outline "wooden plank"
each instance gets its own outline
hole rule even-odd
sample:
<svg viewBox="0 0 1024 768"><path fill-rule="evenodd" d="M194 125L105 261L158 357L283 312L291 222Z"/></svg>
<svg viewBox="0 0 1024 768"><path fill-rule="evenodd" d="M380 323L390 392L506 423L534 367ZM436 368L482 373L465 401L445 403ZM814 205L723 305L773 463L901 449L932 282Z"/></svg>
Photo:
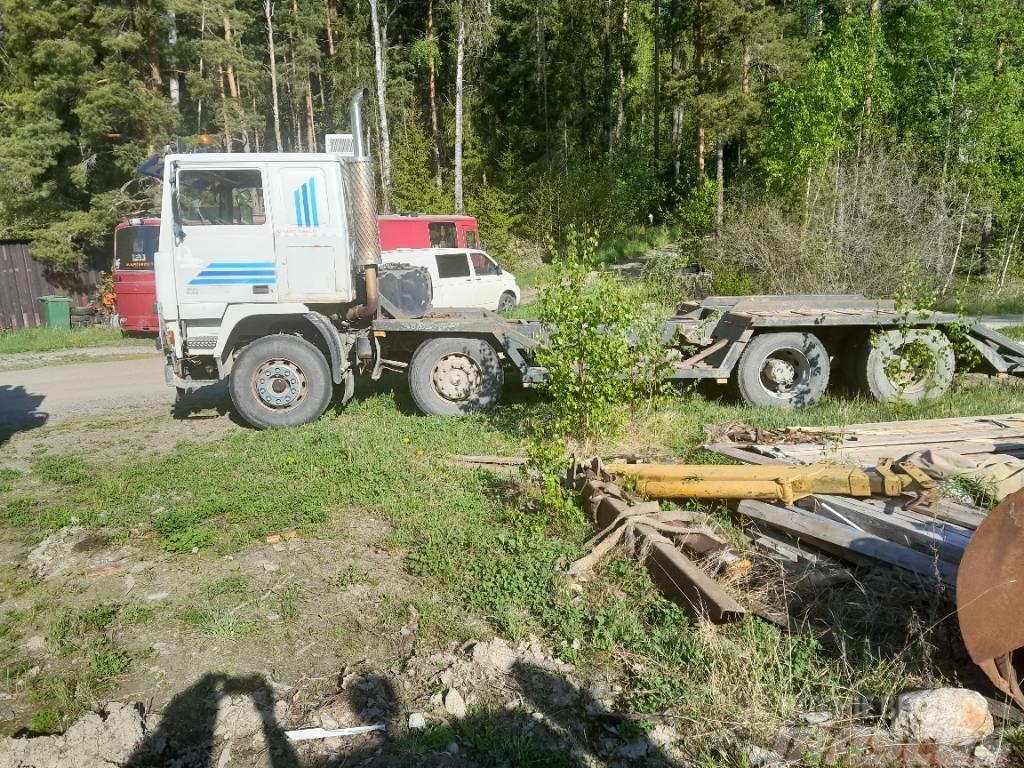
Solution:
<svg viewBox="0 0 1024 768"><path fill-rule="evenodd" d="M926 523L916 525L894 514L888 515L856 499L833 496L821 496L803 500L798 505L825 517L829 510L834 510L865 531L929 555L937 555L940 559L953 564L959 563L967 544L968 538L951 531L947 533L934 524Z"/></svg>
<svg viewBox="0 0 1024 768"><path fill-rule="evenodd" d="M794 507L774 506L760 501L744 500L736 507L739 513L749 518L765 523L788 533L798 539L808 539L836 547L837 554L845 558L849 554L857 561L867 558L883 562L926 577L937 578L948 585L955 585L957 569L954 565L885 539L869 532L857 531L845 525L824 519Z"/></svg>

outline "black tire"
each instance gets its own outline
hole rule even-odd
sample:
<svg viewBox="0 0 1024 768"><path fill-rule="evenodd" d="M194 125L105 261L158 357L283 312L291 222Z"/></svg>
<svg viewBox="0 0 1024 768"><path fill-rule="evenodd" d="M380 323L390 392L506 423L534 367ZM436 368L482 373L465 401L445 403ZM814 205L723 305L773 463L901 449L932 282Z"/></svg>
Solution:
<svg viewBox="0 0 1024 768"><path fill-rule="evenodd" d="M757 335L746 347L737 366L736 381L742 399L749 405L757 407L798 408L810 406L818 402L828 386L830 371L829 356L823 343L812 333L780 332Z"/></svg>
<svg viewBox="0 0 1024 768"><path fill-rule="evenodd" d="M272 429L296 426L315 421L324 413L332 398L333 386L329 368L324 355L312 344L297 336L281 334L262 338L245 346L237 356L229 378L229 391L236 410L245 421L259 429Z"/></svg>
<svg viewBox="0 0 1024 768"><path fill-rule="evenodd" d="M916 403L941 396L948 391L953 381L956 363L954 350L947 337L939 330L910 329L885 331L876 336L873 343L864 343L858 372L862 388L878 401ZM911 343L923 345L933 355L934 369L919 375L908 369L904 382L893 381L886 369L886 361L898 357L903 347Z"/></svg>
<svg viewBox="0 0 1024 768"><path fill-rule="evenodd" d="M506 291L501 296L497 308L497 312L502 313L512 310L518 304L515 295L511 292Z"/></svg>
<svg viewBox="0 0 1024 768"><path fill-rule="evenodd" d="M504 372L498 355L491 345L476 338L444 337L426 341L417 348L409 364L408 375L410 393L418 409L427 415L453 416L491 409L499 403L504 383Z"/></svg>

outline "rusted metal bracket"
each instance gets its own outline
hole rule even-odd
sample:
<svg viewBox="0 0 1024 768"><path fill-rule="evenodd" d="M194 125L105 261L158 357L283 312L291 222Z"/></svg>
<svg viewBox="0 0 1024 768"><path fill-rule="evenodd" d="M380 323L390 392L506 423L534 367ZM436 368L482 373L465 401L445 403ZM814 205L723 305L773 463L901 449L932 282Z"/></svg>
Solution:
<svg viewBox="0 0 1024 768"><path fill-rule="evenodd" d="M574 577L582 576L613 548L628 541L664 594L694 618L706 618L715 623L735 622L747 611L707 573L676 548L673 538L678 538L685 550L696 555L718 555L726 568L749 566L748 562L705 526L693 525L694 516L691 512L662 510L657 502L643 502L617 485L600 471L600 462L596 460L586 465L574 465L568 477L571 486L581 494L586 512L600 531L587 542L588 554L570 566L569 573Z"/></svg>

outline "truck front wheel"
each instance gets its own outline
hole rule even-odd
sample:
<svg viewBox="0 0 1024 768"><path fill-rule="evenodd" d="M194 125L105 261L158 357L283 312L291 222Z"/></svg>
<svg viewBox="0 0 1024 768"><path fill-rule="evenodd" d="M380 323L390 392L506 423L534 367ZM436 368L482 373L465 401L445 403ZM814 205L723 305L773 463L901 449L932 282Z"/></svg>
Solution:
<svg viewBox="0 0 1024 768"><path fill-rule="evenodd" d="M797 332L764 333L755 337L743 352L736 370L738 388L744 401L750 406L785 408L798 408L813 405L821 398L827 388L830 372L829 356L823 343L814 334Z"/></svg>
<svg viewBox="0 0 1024 768"><path fill-rule="evenodd" d="M282 334L259 339L245 346L237 356L229 378L229 389L235 409L249 424L260 429L272 429L296 426L314 421L323 414L331 400L333 388L328 364L322 353L312 344L300 337Z"/></svg>
<svg viewBox="0 0 1024 768"><path fill-rule="evenodd" d="M418 408L427 415L446 416L460 415L492 408L500 401L504 378L503 368L496 352L491 345L477 338L434 338L421 344L414 353L409 365L408 378L411 395Z"/></svg>

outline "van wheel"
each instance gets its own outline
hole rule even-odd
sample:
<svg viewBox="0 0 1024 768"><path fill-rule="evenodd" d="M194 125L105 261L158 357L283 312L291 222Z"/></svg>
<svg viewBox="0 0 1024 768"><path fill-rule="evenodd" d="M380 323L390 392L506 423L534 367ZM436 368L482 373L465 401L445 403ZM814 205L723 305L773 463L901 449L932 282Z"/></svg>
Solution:
<svg viewBox="0 0 1024 768"><path fill-rule="evenodd" d="M516 298L514 294L510 292L504 292L500 297L497 309L498 313L503 313L512 310L517 304Z"/></svg>
<svg viewBox="0 0 1024 768"><path fill-rule="evenodd" d="M830 371L829 355L822 342L814 334L795 332L764 333L755 337L743 352L737 368L736 379L741 396L748 405L760 407L793 408L806 407L817 403L827 388Z"/></svg>
<svg viewBox="0 0 1024 768"><path fill-rule="evenodd" d="M924 329L890 330L879 334L875 341L864 344L858 372L863 386L877 401L915 403L939 397L947 392L953 381L955 370L955 353L947 337L941 331Z"/></svg>
<svg viewBox="0 0 1024 768"><path fill-rule="evenodd" d="M408 378L411 395L418 408L427 415L444 416L460 415L492 408L500 401L504 378L504 372L497 354L492 345L478 339L450 337L433 339L422 343L414 353L409 365Z"/></svg>
<svg viewBox="0 0 1024 768"><path fill-rule="evenodd" d="M245 421L258 429L272 429L296 426L314 421L323 414L331 400L333 388L328 364L322 353L312 344L297 336L281 334L262 338L245 346L237 356L229 378L229 389L234 406Z"/></svg>

